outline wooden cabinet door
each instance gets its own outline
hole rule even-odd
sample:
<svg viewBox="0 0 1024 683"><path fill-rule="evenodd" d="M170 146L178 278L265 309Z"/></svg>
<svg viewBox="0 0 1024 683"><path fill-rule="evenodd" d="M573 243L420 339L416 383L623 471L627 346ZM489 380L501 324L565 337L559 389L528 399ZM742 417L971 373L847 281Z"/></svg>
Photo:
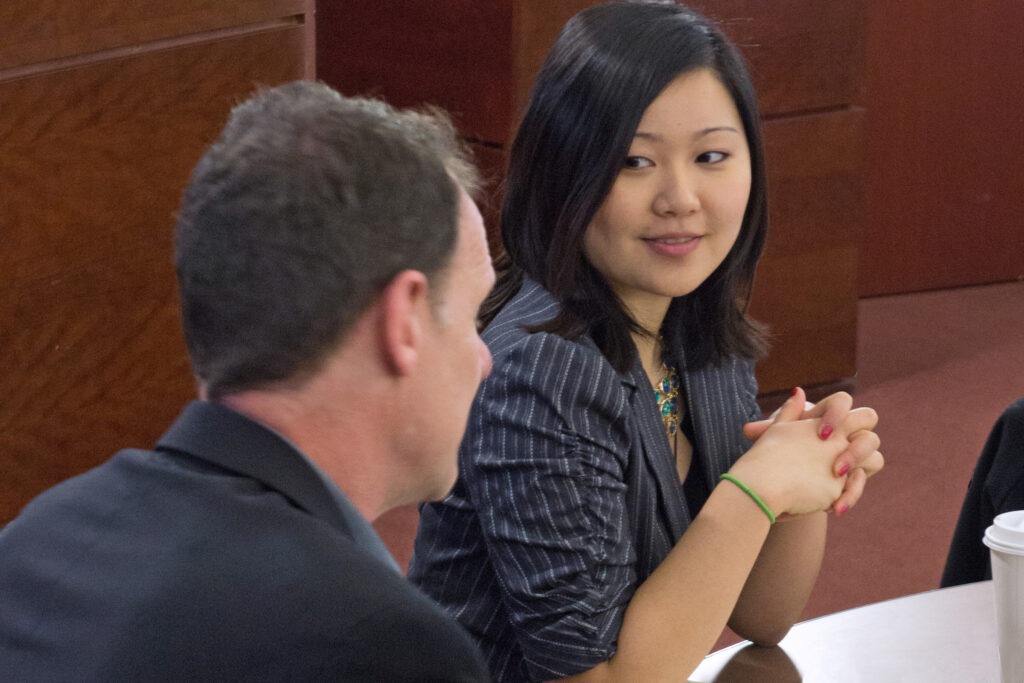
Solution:
<svg viewBox="0 0 1024 683"><path fill-rule="evenodd" d="M150 447L195 391L181 334L172 258L174 214L191 169L226 121L229 109L258 87L312 75L312 0L256 0L244 3L212 3L205 0L162 2L4 0L0 63L0 317L0 522L10 520L35 493L99 463L123 446Z"/></svg>
<svg viewBox="0 0 1024 683"><path fill-rule="evenodd" d="M870 0L869 29L865 198L866 217L861 244L859 292L866 296L1024 279L1024 118L1020 112L1024 98L1024 1L1004 0L965 3L954 0Z"/></svg>

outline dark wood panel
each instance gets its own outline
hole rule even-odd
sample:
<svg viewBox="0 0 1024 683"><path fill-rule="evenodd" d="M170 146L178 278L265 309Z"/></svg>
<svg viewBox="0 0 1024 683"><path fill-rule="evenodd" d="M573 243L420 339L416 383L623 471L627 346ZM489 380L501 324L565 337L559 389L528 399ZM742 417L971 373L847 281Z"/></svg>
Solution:
<svg viewBox="0 0 1024 683"><path fill-rule="evenodd" d="M1020 37L1024 32L1024 2L1003 0L966 4L948 0L910 0L898 3L874 1L870 5L869 78L867 156L865 165L867 217L861 254L860 294L866 296L1024 279L1024 138L1021 109L1024 98L1024 56Z"/></svg>
<svg viewBox="0 0 1024 683"><path fill-rule="evenodd" d="M739 47L750 65L763 115L770 116L844 107L862 97L866 36L867 0L830 0L826 2L802 0L693 0L688 4L719 22L724 31Z"/></svg>
<svg viewBox="0 0 1024 683"><path fill-rule="evenodd" d="M773 335L773 351L757 368L760 387L766 393L790 388L796 384L811 385L851 378L855 373L857 299L856 282L859 228L862 220L861 164L864 111L847 111L774 120L765 125L769 178L771 230L766 250L758 271L752 305L752 315L769 324Z"/></svg>
<svg viewBox="0 0 1024 683"><path fill-rule="evenodd" d="M65 0L3 0L2 21L3 39L0 43L0 70L155 41L172 39L180 36L227 29L252 30L254 24L271 21L302 21L313 15L314 0L248 0L244 2L223 2L219 0L176 0L172 3L161 0L90 0L86 2L69 2Z"/></svg>
<svg viewBox="0 0 1024 683"><path fill-rule="evenodd" d="M455 112L467 136L496 143L506 142L528 97L536 71L563 24L578 11L597 2L593 0L506 0L483 3L470 0L452 0L441 5L435 0L395 0L384 13L376 0L322 0L318 6L318 71L322 79L348 93L373 93L401 106L432 102ZM690 4L717 20L740 47L750 63L764 113L769 116L842 107L861 96L867 0L833 0L829 2L737 0L701 0Z"/></svg>
<svg viewBox="0 0 1024 683"><path fill-rule="evenodd" d="M377 0L320 0L317 10L317 76L348 95L377 95L400 107L433 102L454 114L464 134L475 139L504 142L509 133L509 116L513 106L512 6L507 0L503 2L471 0L389 0L385 12Z"/></svg>
<svg viewBox="0 0 1024 683"><path fill-rule="evenodd" d="M514 70L511 83L515 90L514 109L508 125L513 126L518 117L525 108L531 93L535 76L554 41L564 25L571 17L585 8L599 3L595 0L559 0L546 2L542 0L526 0L513 3L515 10L515 41L511 48L514 52L515 58Z"/></svg>
<svg viewBox="0 0 1024 683"><path fill-rule="evenodd" d="M722 29L740 48L749 63L763 113L768 116L840 108L862 97L867 11L866 0L831 0L827 2L808 2L804 0L776 0L768 4L762 0L692 0L687 4L718 22ZM598 3L593 0L531 1L514 3L516 8L517 107L524 106L534 77L562 25L579 10Z"/></svg>
<svg viewBox="0 0 1024 683"><path fill-rule="evenodd" d="M120 446L150 446L194 391L180 330L172 266L173 214L191 168L222 127L231 106L251 93L257 84L270 85L299 77L305 72L305 27L294 25L289 28L127 57L0 83L0 187L4 188L0 213L0 271L5 275L0 301L0 522L12 517L30 497L52 484L102 461Z"/></svg>

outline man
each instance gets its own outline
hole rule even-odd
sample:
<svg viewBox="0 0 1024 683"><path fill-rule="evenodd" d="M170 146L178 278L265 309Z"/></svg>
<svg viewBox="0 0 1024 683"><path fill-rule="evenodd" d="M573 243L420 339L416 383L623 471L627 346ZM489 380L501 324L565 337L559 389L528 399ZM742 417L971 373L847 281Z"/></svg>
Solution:
<svg viewBox="0 0 1024 683"><path fill-rule="evenodd" d="M494 280L480 214L467 194L476 180L446 121L430 115L396 111L380 102L343 98L322 84L296 82L263 92L235 109L226 128L195 169L183 199L176 235L176 260L185 335L201 399L190 404L152 451L121 450L108 463L39 495L0 535L0 680L274 680L485 681L487 672L469 637L402 577L369 523L392 507L445 495L456 477L456 452L475 390L490 368L490 355L477 334L475 315Z"/></svg>

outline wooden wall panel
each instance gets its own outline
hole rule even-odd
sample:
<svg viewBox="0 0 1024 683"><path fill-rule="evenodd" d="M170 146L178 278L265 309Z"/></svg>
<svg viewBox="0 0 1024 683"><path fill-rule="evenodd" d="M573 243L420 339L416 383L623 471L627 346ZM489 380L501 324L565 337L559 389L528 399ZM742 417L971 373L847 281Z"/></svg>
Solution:
<svg viewBox="0 0 1024 683"><path fill-rule="evenodd" d="M231 106L249 95L258 84L270 85L308 75L311 26L290 16L243 29L196 36L180 30L181 44L138 45L126 52L108 50L0 72L0 271L4 278L0 306L0 524L13 517L30 498L48 486L99 463L123 446L150 447L194 390L181 333L172 262L174 213L190 170L224 124Z"/></svg>
<svg viewBox="0 0 1024 683"><path fill-rule="evenodd" d="M795 384L816 385L851 378L855 373L857 306L856 280L859 234L862 221L862 152L863 110L855 109L842 112L791 117L769 121L764 127L768 165L772 226L766 250L759 267L751 309L754 316L771 327L773 352L757 367L760 389L767 393L791 389Z"/></svg>
<svg viewBox="0 0 1024 683"><path fill-rule="evenodd" d="M132 0L91 0L87 2L74 2L67 0L3 0L3 39L0 43L0 70L33 65L38 69L46 61L64 58L85 57L93 53L120 48L137 49L138 45L220 31L236 33L251 32L260 24L272 26L287 23L304 23L307 15L312 16L312 2L308 0L248 0L244 2L223 2L219 0Z"/></svg>
<svg viewBox="0 0 1024 683"><path fill-rule="evenodd" d="M579 10L598 3L594 0L505 0L483 3L466 0L394 0L384 12L375 0L322 0L318 5L317 71L322 79L349 94L373 93L401 107L430 101L454 112L468 137L501 144L508 141L531 89L535 73L564 23ZM696 0L688 4L715 19L742 50L751 67L765 116L841 108L862 95L865 44L866 0L832 0L818 3L805 0Z"/></svg>
<svg viewBox="0 0 1024 683"><path fill-rule="evenodd" d="M379 95L398 107L434 103L452 112L465 136L483 141L504 142L509 132L509 113L514 105L511 78L514 56L509 48L513 35L511 3L473 0L389 0L386 11L377 0L320 0L317 10L317 76L347 95Z"/></svg>
<svg viewBox="0 0 1024 683"><path fill-rule="evenodd" d="M517 122L527 103L533 87L534 78L549 50L565 23L575 14L585 8L598 3L594 0L558 0L546 2L542 0L525 0L511 3L515 12L513 42L507 47L514 51L514 69L510 85L514 92L513 108L508 112L509 143L514 135Z"/></svg>
<svg viewBox="0 0 1024 683"><path fill-rule="evenodd" d="M1024 49L1020 46L1024 27L1024 2L1009 0L963 3L952 0L906 0L898 3L872 0L870 7L868 68L870 87L867 105L866 212L859 283L861 296L887 294L1024 279L1024 116Z"/></svg>
<svg viewBox="0 0 1024 683"><path fill-rule="evenodd" d="M842 108L861 97L864 85L865 28L867 17L866 0L831 0L827 2L808 2L804 0L776 0L768 4L762 0L690 0L687 4L717 22L730 39L739 46L750 66L762 112L766 116ZM525 105L536 73L562 25L579 10L598 3L594 0L535 0L515 3L516 100L517 110Z"/></svg>
<svg viewBox="0 0 1024 683"><path fill-rule="evenodd" d="M717 21L728 36L739 46L750 66L763 116L773 117L778 115L844 108L861 97L864 84L863 62L866 49L867 0L830 0L826 2L801 0L692 0L689 4Z"/></svg>

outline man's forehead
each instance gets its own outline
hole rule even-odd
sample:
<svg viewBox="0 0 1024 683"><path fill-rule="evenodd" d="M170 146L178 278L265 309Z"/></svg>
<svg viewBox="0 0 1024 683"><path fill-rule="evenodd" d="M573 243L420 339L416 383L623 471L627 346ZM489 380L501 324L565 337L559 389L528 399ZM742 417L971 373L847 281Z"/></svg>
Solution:
<svg viewBox="0 0 1024 683"><path fill-rule="evenodd" d="M475 202L464 189L460 187L459 228L459 237L460 241L464 239L471 240L471 244L475 244L482 240L485 253L486 251L486 234L481 214Z"/></svg>

